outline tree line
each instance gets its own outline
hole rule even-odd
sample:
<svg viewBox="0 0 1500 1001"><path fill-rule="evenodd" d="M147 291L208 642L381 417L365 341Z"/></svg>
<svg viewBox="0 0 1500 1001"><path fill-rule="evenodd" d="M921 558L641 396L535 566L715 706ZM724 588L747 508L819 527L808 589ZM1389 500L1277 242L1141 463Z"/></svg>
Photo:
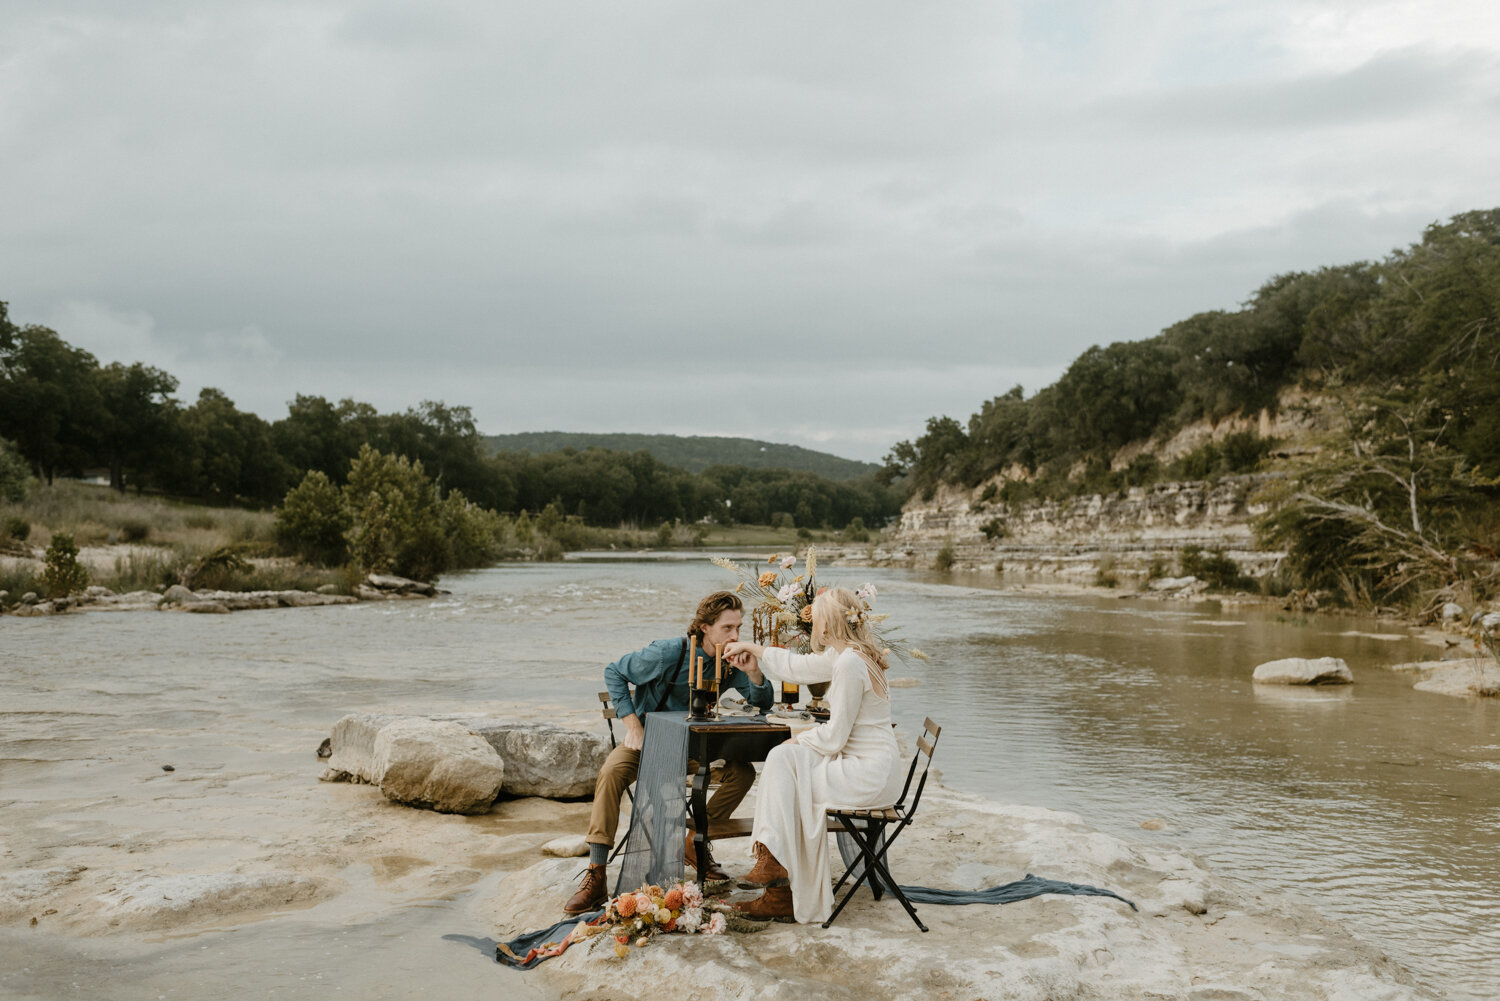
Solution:
<svg viewBox="0 0 1500 1001"><path fill-rule="evenodd" d="M41 481L96 470L106 474L113 489L148 491L224 504L264 507L276 505L311 472L321 473L337 489L345 485L362 447L420 464L440 497L457 490L471 503L502 514L537 513L552 504L566 516L595 526L645 525L711 518L724 523L771 523L842 529L854 518L876 526L898 513L904 495L872 476L841 483L810 473L716 465L697 474L665 464L648 453L568 448L538 456L519 451L488 454L468 407L428 401L399 413L382 413L368 403L297 394L284 417L271 422L241 409L221 390L206 387L191 404L177 399L178 380L168 372L139 363L105 365L46 326L12 324L6 304L0 301L0 434Z"/></svg>

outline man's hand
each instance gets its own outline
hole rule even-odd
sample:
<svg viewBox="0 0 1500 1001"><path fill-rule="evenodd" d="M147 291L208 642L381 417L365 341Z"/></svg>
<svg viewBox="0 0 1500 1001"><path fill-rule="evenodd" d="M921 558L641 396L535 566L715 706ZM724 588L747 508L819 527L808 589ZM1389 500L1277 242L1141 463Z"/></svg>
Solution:
<svg viewBox="0 0 1500 1001"><path fill-rule="evenodd" d="M644 727L637 715L632 714L621 718L625 728L625 734L621 742L622 746L639 752L643 747Z"/></svg>

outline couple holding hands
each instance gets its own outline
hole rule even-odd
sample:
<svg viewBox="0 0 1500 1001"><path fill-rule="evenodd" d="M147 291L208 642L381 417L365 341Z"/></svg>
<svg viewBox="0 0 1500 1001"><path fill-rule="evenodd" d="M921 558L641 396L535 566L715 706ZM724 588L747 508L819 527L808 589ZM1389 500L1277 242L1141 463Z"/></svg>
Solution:
<svg viewBox="0 0 1500 1001"><path fill-rule="evenodd" d="M722 647L729 670L725 683L759 709L772 708L775 682L802 685L828 683L829 719L773 748L763 766L752 831L753 868L738 882L745 887L766 887L762 895L738 906L749 917L821 922L832 912L833 899L825 814L829 808L858 809L890 805L899 793L902 779L897 742L893 732L885 653L872 633L865 604L846 588L831 588L818 595L812 604L811 655L739 640L744 608L737 594L721 590L702 599L685 636L660 640L609 665L603 675L626 736L608 757L598 777L587 839L591 856L580 887L564 908L571 915L598 909L608 898L605 864L617 833L621 796L636 777L644 735L644 713L689 709L689 636L706 652ZM756 774L749 762L727 761L719 788L708 803L709 820L726 820L749 791ZM699 864L690 833L685 855L705 883L730 879L707 851ZM689 774L698 770L698 762L688 762Z"/></svg>

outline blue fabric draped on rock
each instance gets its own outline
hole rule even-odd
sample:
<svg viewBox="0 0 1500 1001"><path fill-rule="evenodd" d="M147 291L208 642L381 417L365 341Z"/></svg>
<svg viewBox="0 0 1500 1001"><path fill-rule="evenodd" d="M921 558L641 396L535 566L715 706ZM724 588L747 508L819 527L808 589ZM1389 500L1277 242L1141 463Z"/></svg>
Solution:
<svg viewBox="0 0 1500 1001"><path fill-rule="evenodd" d="M526 957L532 950L550 943L563 941L577 924L593 921L604 914L603 909L568 918L550 927L526 933L496 947L495 958L497 962L514 969L525 970L533 968L552 956L545 955L537 956L528 961Z"/></svg>

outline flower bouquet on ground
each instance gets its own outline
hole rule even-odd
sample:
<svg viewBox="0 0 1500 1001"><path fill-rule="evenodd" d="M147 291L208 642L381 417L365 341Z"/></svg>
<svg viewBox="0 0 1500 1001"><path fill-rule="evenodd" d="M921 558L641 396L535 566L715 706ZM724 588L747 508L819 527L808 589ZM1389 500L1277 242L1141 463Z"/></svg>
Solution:
<svg viewBox="0 0 1500 1001"><path fill-rule="evenodd" d="M606 902L603 916L590 925L579 925L569 937L575 941L607 934L613 938L613 954L621 959L627 955L631 946L645 947L655 935L677 932L692 934L718 935L730 929L729 916L732 910L726 903L706 900L698 885L691 881L680 881L665 890L656 885L644 886L635 891L620 894Z"/></svg>

